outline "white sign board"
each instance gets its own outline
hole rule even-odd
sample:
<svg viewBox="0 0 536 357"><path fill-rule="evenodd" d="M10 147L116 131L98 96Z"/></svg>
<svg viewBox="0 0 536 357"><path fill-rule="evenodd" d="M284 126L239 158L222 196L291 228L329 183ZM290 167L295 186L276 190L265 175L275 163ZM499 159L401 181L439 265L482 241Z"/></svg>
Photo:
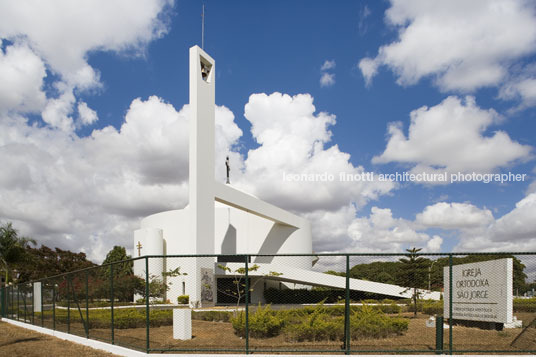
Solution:
<svg viewBox="0 0 536 357"><path fill-rule="evenodd" d="M501 259L481 262L457 265L452 266L452 319L508 323L512 322L513 314L513 262L512 258ZM449 278L449 266L444 268L444 317L448 319L450 315L449 306L450 291Z"/></svg>

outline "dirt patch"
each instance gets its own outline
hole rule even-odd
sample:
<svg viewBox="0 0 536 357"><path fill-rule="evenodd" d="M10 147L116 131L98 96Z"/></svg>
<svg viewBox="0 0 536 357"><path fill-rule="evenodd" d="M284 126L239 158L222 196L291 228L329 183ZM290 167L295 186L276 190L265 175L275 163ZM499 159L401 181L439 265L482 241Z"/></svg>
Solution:
<svg viewBox="0 0 536 357"><path fill-rule="evenodd" d="M193 320L192 325L193 339L185 341L174 340L172 326L150 328L150 348L166 350L170 349L187 350L211 350L244 350L246 341L235 335L231 323ZM453 326L453 348L460 350L498 351L536 349L536 342L530 338L536 329L526 336L523 344L511 346L512 342L522 329L506 329L502 331L488 330L459 326ZM407 333L401 336L381 339L364 339L351 341L351 349L359 351L374 351L387 350L391 351L410 350L432 353L435 349L435 328L428 328L425 324L427 316L422 315L417 318L411 318ZM286 341L283 334L275 337L262 339L249 338L249 349L291 351L326 350L332 353L341 350L342 341L293 342ZM120 345L140 346L140 350L145 348L146 329L115 330L115 342ZM448 343L449 329L444 329L444 348L448 350ZM92 333L103 334L110 331L93 331Z"/></svg>
<svg viewBox="0 0 536 357"><path fill-rule="evenodd" d="M193 320L192 325L193 339L185 341L173 340L173 326L154 327L149 329L150 350L172 350L193 351L210 354L211 350L219 353L230 352L239 353L244 351L246 340L235 335L231 323ZM2 323L0 327L0 355L49 356L70 356L74 353L83 356L111 356L111 355L47 336ZM502 331L489 330L460 326L453 326L453 346L455 350L503 351L510 350L536 350L536 328L530 327L515 345L511 345L515 338L521 333L522 329L506 329ZM409 320L409 329L404 335L381 339L363 339L350 341L352 350L372 354L376 351L422 351L421 353L433 353L435 346L435 328L428 328L425 324L428 315L419 315L417 319L405 315ZM251 350L270 350L289 351L305 354L309 351L325 350L327 354L341 351L342 341L292 342L286 341L283 334L272 338L260 339L250 338L249 345ZM143 328L115 329L113 338L117 345L144 351L147 346L146 342L147 330ZM90 338L110 343L112 338L111 329L89 329ZM83 325L73 321L70 326L70 332L80 336L85 336ZM444 329L444 349L448 348L449 329ZM67 325L57 324L56 329L66 331ZM526 322L532 321L528 316L522 316ZM85 349L83 351L73 350L73 348Z"/></svg>
<svg viewBox="0 0 536 357"><path fill-rule="evenodd" d="M19 327L4 322L0 322L0 356L28 356L32 357L36 356L43 357L53 356L66 357L78 356L97 357L111 357L115 355L63 340L59 339L55 337L43 334Z"/></svg>

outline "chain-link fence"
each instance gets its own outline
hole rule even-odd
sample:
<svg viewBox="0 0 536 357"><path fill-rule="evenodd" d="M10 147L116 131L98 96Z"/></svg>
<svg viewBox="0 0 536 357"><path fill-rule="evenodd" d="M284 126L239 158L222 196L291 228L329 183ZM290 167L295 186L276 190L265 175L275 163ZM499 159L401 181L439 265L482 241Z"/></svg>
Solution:
<svg viewBox="0 0 536 357"><path fill-rule="evenodd" d="M536 354L536 253L469 253L423 254L412 252L403 254L237 255L169 256L147 256L51 277L34 282L11 285L0 289L1 317L151 353L176 352L215 353L220 352L263 353L340 353L344 354L397 353L527 353Z"/></svg>

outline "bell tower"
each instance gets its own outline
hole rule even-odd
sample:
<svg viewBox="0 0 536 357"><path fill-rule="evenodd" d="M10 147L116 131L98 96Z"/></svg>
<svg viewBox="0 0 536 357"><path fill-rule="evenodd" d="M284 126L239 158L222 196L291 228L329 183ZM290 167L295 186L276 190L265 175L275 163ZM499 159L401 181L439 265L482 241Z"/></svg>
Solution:
<svg viewBox="0 0 536 357"><path fill-rule="evenodd" d="M196 245L195 254L214 254L214 215L215 141L215 61L197 45L190 49L190 114L189 157L189 206L191 214L190 223L190 237Z"/></svg>
<svg viewBox="0 0 536 357"><path fill-rule="evenodd" d="M189 236L190 242L194 242L194 254L214 254L215 238L215 194L214 190L215 168L215 61L198 46L192 46L190 50L189 81L190 103L189 164ZM201 280L202 274L208 270L213 271L214 265L212 258L196 258L194 296L190 296L191 301L201 301Z"/></svg>

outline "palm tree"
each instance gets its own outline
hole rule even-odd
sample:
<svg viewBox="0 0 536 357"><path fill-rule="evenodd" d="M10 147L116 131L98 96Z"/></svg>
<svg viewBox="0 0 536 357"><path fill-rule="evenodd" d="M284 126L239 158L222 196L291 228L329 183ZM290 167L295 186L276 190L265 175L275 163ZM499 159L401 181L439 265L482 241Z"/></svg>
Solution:
<svg viewBox="0 0 536 357"><path fill-rule="evenodd" d="M19 261L23 258L26 249L29 245L31 243L35 244L35 240L24 237L19 237L17 232L13 227L11 221L0 226L0 262L5 273L5 283L7 286L9 275L10 265Z"/></svg>

